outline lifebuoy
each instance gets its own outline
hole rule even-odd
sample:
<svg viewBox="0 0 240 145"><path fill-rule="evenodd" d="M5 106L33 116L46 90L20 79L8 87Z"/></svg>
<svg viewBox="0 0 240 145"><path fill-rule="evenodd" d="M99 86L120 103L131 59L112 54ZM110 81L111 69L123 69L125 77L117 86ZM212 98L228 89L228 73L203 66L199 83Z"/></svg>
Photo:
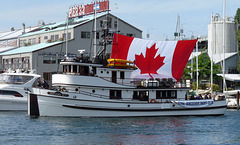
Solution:
<svg viewBox="0 0 240 145"><path fill-rule="evenodd" d="M158 102L154 99L152 99L151 98L150 103L156 103Z"/></svg>

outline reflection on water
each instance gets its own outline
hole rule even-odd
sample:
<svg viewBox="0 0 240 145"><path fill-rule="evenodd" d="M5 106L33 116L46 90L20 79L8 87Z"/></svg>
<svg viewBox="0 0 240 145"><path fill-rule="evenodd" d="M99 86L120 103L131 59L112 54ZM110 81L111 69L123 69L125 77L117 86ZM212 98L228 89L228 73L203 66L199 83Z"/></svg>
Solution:
<svg viewBox="0 0 240 145"><path fill-rule="evenodd" d="M25 144L238 144L240 141L240 127L239 123L240 119L240 115L239 111L227 111L226 115L214 117L210 116L206 117L150 117L128 118L69 118L47 117L31 118L26 115L26 112L0 112L0 125L1 129L0 136L0 142L6 144Z"/></svg>

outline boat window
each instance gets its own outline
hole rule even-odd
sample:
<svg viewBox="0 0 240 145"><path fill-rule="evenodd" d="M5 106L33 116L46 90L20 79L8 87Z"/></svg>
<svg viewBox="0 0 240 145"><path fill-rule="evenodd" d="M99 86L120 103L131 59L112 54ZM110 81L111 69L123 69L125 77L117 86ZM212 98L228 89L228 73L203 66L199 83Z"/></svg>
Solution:
<svg viewBox="0 0 240 145"><path fill-rule="evenodd" d="M120 79L124 79L125 77L124 72L122 70L120 73Z"/></svg>
<svg viewBox="0 0 240 145"><path fill-rule="evenodd" d="M110 90L110 99L122 99L122 95L121 90Z"/></svg>
<svg viewBox="0 0 240 145"><path fill-rule="evenodd" d="M73 73L77 73L77 65L73 65Z"/></svg>
<svg viewBox="0 0 240 145"><path fill-rule="evenodd" d="M3 74L1 75L0 76L0 83L3 84L23 84L29 81L35 77L31 76L27 76L13 75L7 75Z"/></svg>
<svg viewBox="0 0 240 145"><path fill-rule="evenodd" d="M139 91L139 100L142 101L148 101L149 99L149 92L147 91Z"/></svg>
<svg viewBox="0 0 240 145"><path fill-rule="evenodd" d="M84 73L84 67L83 67L79 65L79 72L82 76Z"/></svg>
<svg viewBox="0 0 240 145"><path fill-rule="evenodd" d="M138 91L134 91L133 94L133 99L135 99L139 100L140 96L139 98Z"/></svg>
<svg viewBox="0 0 240 145"><path fill-rule="evenodd" d="M0 90L0 95L12 95L16 97L23 97L19 92L7 90Z"/></svg>
<svg viewBox="0 0 240 145"><path fill-rule="evenodd" d="M112 71L112 82L117 83L117 72L116 71Z"/></svg>
<svg viewBox="0 0 240 145"><path fill-rule="evenodd" d="M66 73L67 71L67 66L65 65L63 65L63 72Z"/></svg>
<svg viewBox="0 0 240 145"><path fill-rule="evenodd" d="M68 65L68 68L69 66L68 72L71 72L71 65Z"/></svg>
<svg viewBox="0 0 240 145"><path fill-rule="evenodd" d="M156 91L156 99L170 99L177 98L177 91L169 90L167 91Z"/></svg>

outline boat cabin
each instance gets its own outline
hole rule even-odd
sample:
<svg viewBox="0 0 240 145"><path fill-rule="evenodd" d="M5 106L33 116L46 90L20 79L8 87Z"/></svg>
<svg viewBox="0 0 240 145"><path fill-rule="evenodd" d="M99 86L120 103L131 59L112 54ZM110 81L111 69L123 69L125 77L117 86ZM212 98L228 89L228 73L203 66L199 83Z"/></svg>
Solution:
<svg viewBox="0 0 240 145"><path fill-rule="evenodd" d="M136 69L133 65L124 64L112 65L114 63L111 63L112 61L106 66L105 66L101 64L97 64L85 62L73 61L64 61L60 63L63 67L63 74L68 74L82 76L91 76L98 77L103 79L117 84L129 86L133 86L139 88L161 88L186 87L190 87L190 83L186 84L182 84L175 81L171 78L161 78L163 79L158 78L154 79L153 78L147 79L132 79L131 76L132 72Z"/></svg>
<svg viewBox="0 0 240 145"><path fill-rule="evenodd" d="M63 75L67 74L67 79L56 79L53 76L53 85L55 89L62 88L57 90L63 90L69 92L76 92L80 94L88 94L97 97L102 98L106 98L116 100L132 100L139 101L156 102L154 101L162 102L173 99L185 99L186 90L191 86L187 86L184 84L177 83L177 82L170 78L166 78L160 79L161 78L139 79L132 79L131 76L132 72L137 68L127 65L129 64L117 65L111 65L105 66L101 64L97 64L85 62L73 61L64 61L59 64L63 65ZM108 64L114 64L113 62Z"/></svg>

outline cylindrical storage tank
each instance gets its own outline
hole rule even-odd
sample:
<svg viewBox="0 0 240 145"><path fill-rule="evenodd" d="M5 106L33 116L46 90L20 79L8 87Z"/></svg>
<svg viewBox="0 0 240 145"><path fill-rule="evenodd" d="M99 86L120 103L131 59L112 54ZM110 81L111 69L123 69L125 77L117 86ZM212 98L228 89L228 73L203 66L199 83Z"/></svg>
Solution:
<svg viewBox="0 0 240 145"><path fill-rule="evenodd" d="M223 21L213 21L212 23L208 25L208 53L211 54L211 53L215 54L219 54L223 53ZM237 24L234 24L236 23L230 21L226 21L225 24L225 45L225 53L230 53L237 52L237 45L236 36Z"/></svg>

